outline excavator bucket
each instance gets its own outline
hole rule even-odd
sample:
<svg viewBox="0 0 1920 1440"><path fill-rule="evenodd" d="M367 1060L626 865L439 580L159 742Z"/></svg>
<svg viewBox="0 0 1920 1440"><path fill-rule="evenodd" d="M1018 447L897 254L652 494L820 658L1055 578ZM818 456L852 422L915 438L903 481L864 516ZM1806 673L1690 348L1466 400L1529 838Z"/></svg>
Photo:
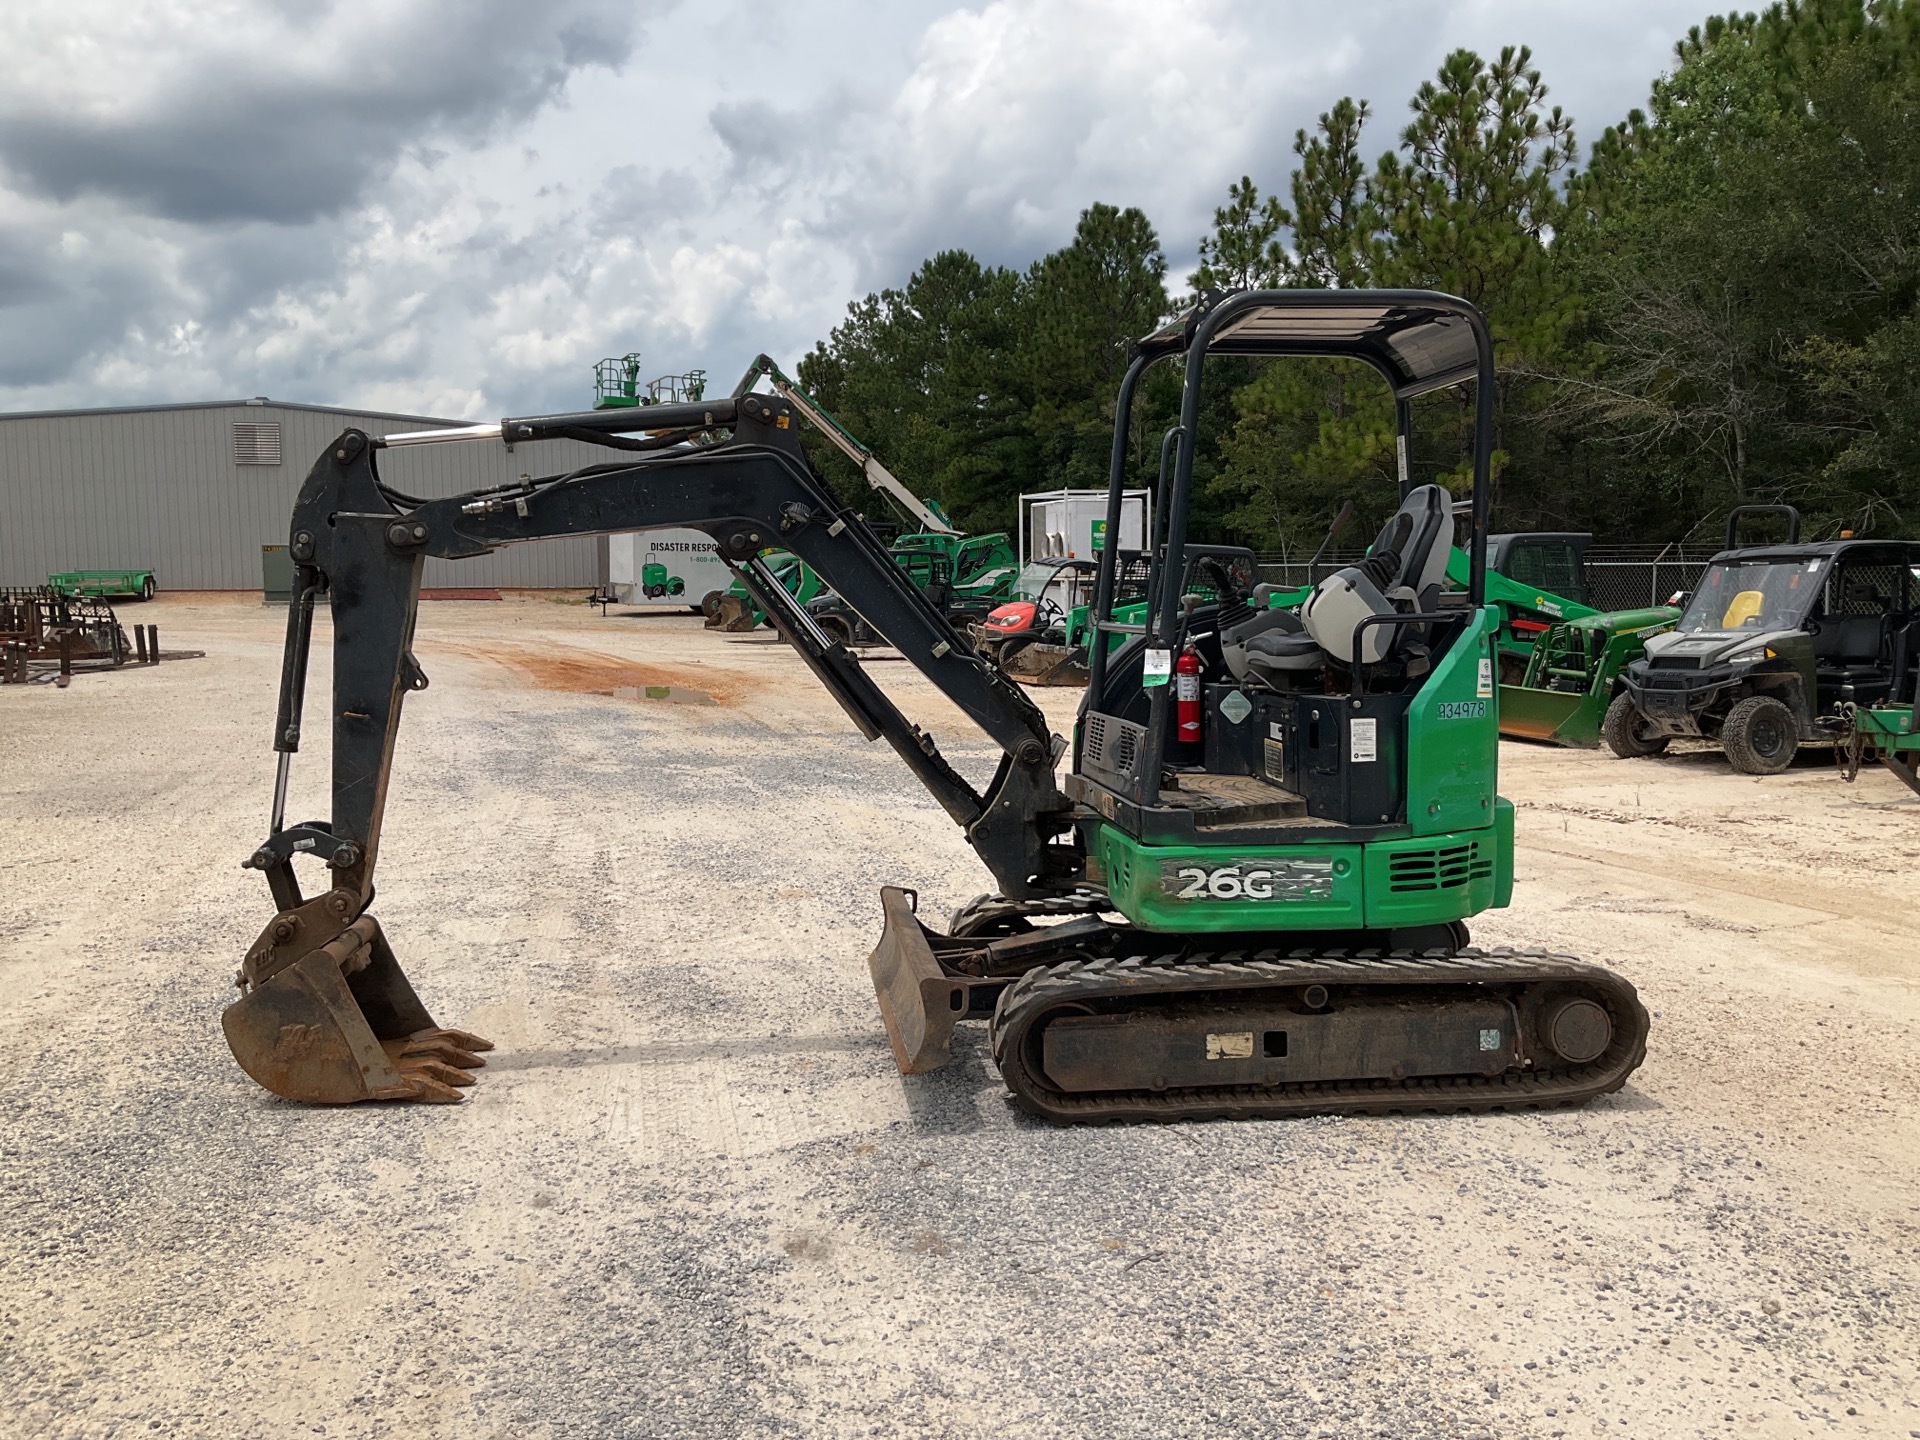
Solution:
<svg viewBox="0 0 1920 1440"><path fill-rule="evenodd" d="M328 941L288 962L284 940L291 934L286 918L275 921L249 956L240 982L246 993L222 1013L223 1030L234 1057L249 1076L278 1097L307 1103L340 1104L376 1099L454 1103L463 1099L459 1088L475 1083L469 1071L485 1065L478 1052L493 1048L490 1042L466 1032L439 1028L418 999L372 916L361 916Z"/></svg>
<svg viewBox="0 0 1920 1440"><path fill-rule="evenodd" d="M942 1067L951 1060L950 1041L956 1025L968 1012L971 988L967 978L951 974L941 965L934 952L935 936L916 919L914 891L888 886L881 889L885 930L868 961L886 1028L901 1074L922 1074Z"/></svg>
<svg viewBox="0 0 1920 1440"><path fill-rule="evenodd" d="M756 624L754 607L750 599L725 592L719 596L705 622L705 628L729 632L745 632L753 630Z"/></svg>
<svg viewBox="0 0 1920 1440"><path fill-rule="evenodd" d="M1005 654L1002 667L1008 675L1025 684L1036 686L1085 687L1089 682L1086 647L1035 643Z"/></svg>
<svg viewBox="0 0 1920 1440"><path fill-rule="evenodd" d="M1599 744L1601 723L1604 718L1608 696L1502 684L1499 688L1499 732L1504 735L1546 741L1577 748L1594 748Z"/></svg>

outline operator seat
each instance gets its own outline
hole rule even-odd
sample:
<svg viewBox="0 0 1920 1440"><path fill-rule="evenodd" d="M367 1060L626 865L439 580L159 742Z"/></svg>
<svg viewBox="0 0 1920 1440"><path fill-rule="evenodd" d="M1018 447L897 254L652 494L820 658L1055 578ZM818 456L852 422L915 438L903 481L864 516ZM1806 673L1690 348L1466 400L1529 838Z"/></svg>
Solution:
<svg viewBox="0 0 1920 1440"><path fill-rule="evenodd" d="M1240 639L1246 675L1277 689L1291 688L1290 677L1317 670L1330 661L1342 664L1377 663L1405 646L1416 627L1373 626L1362 633L1356 657L1354 628L1370 616L1430 610L1437 602L1453 539L1452 499L1438 484L1414 488L1374 541L1364 562L1340 570L1320 581L1300 609L1297 632L1281 622L1273 628Z"/></svg>

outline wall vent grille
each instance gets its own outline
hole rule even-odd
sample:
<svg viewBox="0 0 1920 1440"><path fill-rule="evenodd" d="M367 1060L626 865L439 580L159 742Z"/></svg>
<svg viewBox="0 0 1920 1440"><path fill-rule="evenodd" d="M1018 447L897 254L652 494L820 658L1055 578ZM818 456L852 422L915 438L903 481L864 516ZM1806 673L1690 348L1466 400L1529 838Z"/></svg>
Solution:
<svg viewBox="0 0 1920 1440"><path fill-rule="evenodd" d="M233 442L234 464L242 466L278 466L282 464L282 445L281 426L278 421L253 422L237 421L233 423Z"/></svg>

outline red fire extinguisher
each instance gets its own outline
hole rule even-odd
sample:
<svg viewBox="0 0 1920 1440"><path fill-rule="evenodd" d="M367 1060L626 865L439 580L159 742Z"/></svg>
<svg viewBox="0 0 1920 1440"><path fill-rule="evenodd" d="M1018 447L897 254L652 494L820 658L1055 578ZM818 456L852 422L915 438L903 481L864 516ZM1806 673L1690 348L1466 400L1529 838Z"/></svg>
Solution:
<svg viewBox="0 0 1920 1440"><path fill-rule="evenodd" d="M1183 744L1200 745L1202 737L1202 717L1200 676L1202 672L1201 660L1192 644L1188 642L1174 664L1178 740Z"/></svg>

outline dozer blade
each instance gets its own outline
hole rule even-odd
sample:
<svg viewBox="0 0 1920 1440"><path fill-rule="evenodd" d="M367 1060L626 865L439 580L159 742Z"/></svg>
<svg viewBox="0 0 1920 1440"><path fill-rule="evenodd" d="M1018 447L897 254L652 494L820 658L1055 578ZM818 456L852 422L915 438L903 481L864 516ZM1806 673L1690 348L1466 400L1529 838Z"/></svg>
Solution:
<svg viewBox="0 0 1920 1440"><path fill-rule="evenodd" d="M731 594L722 594L715 603L713 610L705 620L705 628L729 632L745 632L755 629L754 607L749 599Z"/></svg>
<svg viewBox="0 0 1920 1440"><path fill-rule="evenodd" d="M929 933L916 918L914 892L889 885L881 890L884 919L883 936L868 960L879 1004L901 1074L922 1074L939 1068L951 1061L950 1041L956 1024L968 1013L970 981L947 972L935 957Z"/></svg>
<svg viewBox="0 0 1920 1440"><path fill-rule="evenodd" d="M478 1052L493 1048L490 1042L465 1032L438 1028L415 994L372 916L362 916L325 944L257 979L243 971L247 993L223 1012L222 1024L230 1049L243 1070L272 1094L303 1103L336 1104L382 1099L453 1103L463 1099L459 1089L475 1082L469 1071L485 1065Z"/></svg>

